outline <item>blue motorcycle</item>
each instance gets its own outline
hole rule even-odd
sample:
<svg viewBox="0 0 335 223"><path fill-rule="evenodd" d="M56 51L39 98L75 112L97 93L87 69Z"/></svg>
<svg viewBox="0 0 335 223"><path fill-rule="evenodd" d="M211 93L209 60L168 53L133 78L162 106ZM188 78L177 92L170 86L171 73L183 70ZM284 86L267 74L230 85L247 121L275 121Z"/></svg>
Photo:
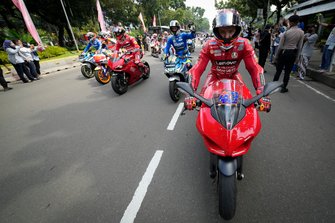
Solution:
<svg viewBox="0 0 335 223"><path fill-rule="evenodd" d="M164 61L164 73L169 79L169 92L171 99L175 102L179 101L181 94L176 85L177 82L188 82L188 71L192 66L192 61L190 60L192 57L188 55L182 56L175 55L171 55L166 59Z"/></svg>
<svg viewBox="0 0 335 223"><path fill-rule="evenodd" d="M79 61L82 63L81 68L81 72L84 77L88 78L92 78L94 75L94 73L93 72L96 66L96 64L94 60L94 57L92 57L96 54L92 52L87 52L85 53L80 55L79 57Z"/></svg>

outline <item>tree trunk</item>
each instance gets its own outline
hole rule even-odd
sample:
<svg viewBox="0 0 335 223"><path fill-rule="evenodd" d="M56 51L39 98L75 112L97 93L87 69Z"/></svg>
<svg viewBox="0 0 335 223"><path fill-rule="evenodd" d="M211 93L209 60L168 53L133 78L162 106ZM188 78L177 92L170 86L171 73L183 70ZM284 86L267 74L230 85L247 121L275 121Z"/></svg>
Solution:
<svg viewBox="0 0 335 223"><path fill-rule="evenodd" d="M281 14L281 10L282 10L281 4L278 4L277 7L277 23L279 23Z"/></svg>
<svg viewBox="0 0 335 223"><path fill-rule="evenodd" d="M74 42L71 31L69 27L70 26L65 26L65 28L69 37L68 39L67 46L68 46L72 47L74 44Z"/></svg>
<svg viewBox="0 0 335 223"><path fill-rule="evenodd" d="M266 26L268 17L267 5L266 4L263 8L263 17L264 21L263 28Z"/></svg>
<svg viewBox="0 0 335 223"><path fill-rule="evenodd" d="M63 47L65 46L64 39L64 26L62 25L58 25L58 40L59 46Z"/></svg>

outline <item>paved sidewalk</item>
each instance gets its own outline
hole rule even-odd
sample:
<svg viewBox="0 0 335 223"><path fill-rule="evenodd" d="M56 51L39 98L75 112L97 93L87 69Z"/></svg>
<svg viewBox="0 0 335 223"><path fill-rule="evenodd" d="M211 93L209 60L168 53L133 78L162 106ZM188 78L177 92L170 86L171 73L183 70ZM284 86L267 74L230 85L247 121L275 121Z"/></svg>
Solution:
<svg viewBox="0 0 335 223"><path fill-rule="evenodd" d="M307 69L307 73L306 75L310 77L314 80L322 83L333 88L335 88L335 70L334 67L332 72L326 72L322 73L318 71L320 68L322 57L322 51L321 53L320 49L314 49L312 57L309 64L309 68Z"/></svg>
<svg viewBox="0 0 335 223"><path fill-rule="evenodd" d="M307 70L306 75L307 77L312 79L313 80L324 84L330 87L335 88L335 69L334 67L332 72L319 72L322 58L322 53L319 49L315 48ZM275 66L269 63L269 56L266 61L267 66L273 67L275 73Z"/></svg>
<svg viewBox="0 0 335 223"><path fill-rule="evenodd" d="M45 61L41 61L40 64L41 75L42 77L49 74L59 71L68 69L80 66L81 64L78 60L78 55L74 55L76 56L72 56L64 58L56 59ZM21 82L21 81L16 73L15 69L11 66L11 71L7 71L7 69L3 67L2 68L5 74L4 76L6 80L11 82L12 83L16 83Z"/></svg>

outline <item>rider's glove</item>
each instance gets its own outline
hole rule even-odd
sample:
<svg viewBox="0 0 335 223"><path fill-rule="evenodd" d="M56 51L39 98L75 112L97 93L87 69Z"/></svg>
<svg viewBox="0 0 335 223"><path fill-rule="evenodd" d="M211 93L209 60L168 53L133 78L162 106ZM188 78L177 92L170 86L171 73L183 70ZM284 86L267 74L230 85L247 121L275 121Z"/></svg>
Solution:
<svg viewBox="0 0 335 223"><path fill-rule="evenodd" d="M170 54L163 54L162 57L163 62L164 61L168 59L169 55Z"/></svg>
<svg viewBox="0 0 335 223"><path fill-rule="evenodd" d="M196 108L197 104L197 99L193 97L186 97L184 100L184 108L188 110L194 110L192 109Z"/></svg>
<svg viewBox="0 0 335 223"><path fill-rule="evenodd" d="M266 96L268 97L263 97L260 99L258 101L259 106L257 107L259 111L263 111L270 112L271 108L271 101L270 97Z"/></svg>
<svg viewBox="0 0 335 223"><path fill-rule="evenodd" d="M195 26L193 22L192 22L188 25L188 29L189 28L191 32L195 32Z"/></svg>

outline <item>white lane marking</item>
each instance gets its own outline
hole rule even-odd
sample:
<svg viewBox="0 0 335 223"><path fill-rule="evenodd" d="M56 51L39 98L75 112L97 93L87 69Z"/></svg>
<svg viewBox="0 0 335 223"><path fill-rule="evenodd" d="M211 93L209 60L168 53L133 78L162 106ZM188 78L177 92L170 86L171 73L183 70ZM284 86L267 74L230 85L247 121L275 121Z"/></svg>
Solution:
<svg viewBox="0 0 335 223"><path fill-rule="evenodd" d="M319 91L307 84L299 80L297 81L304 85L318 94L319 94L328 99L334 102L335 102L335 99L332 98Z"/></svg>
<svg viewBox="0 0 335 223"><path fill-rule="evenodd" d="M174 128L181 112L183 108L184 104L185 103L180 103L178 106L178 107L171 120L167 128L167 130L174 130Z"/></svg>
<svg viewBox="0 0 335 223"><path fill-rule="evenodd" d="M130 223L134 222L135 219L138 211L139 211L141 204L144 198L147 191L147 189L152 180L153 176L162 156L163 152L162 150L157 150L154 155L148 166L146 171L141 180L135 192L132 200L128 206L120 222L121 223Z"/></svg>

